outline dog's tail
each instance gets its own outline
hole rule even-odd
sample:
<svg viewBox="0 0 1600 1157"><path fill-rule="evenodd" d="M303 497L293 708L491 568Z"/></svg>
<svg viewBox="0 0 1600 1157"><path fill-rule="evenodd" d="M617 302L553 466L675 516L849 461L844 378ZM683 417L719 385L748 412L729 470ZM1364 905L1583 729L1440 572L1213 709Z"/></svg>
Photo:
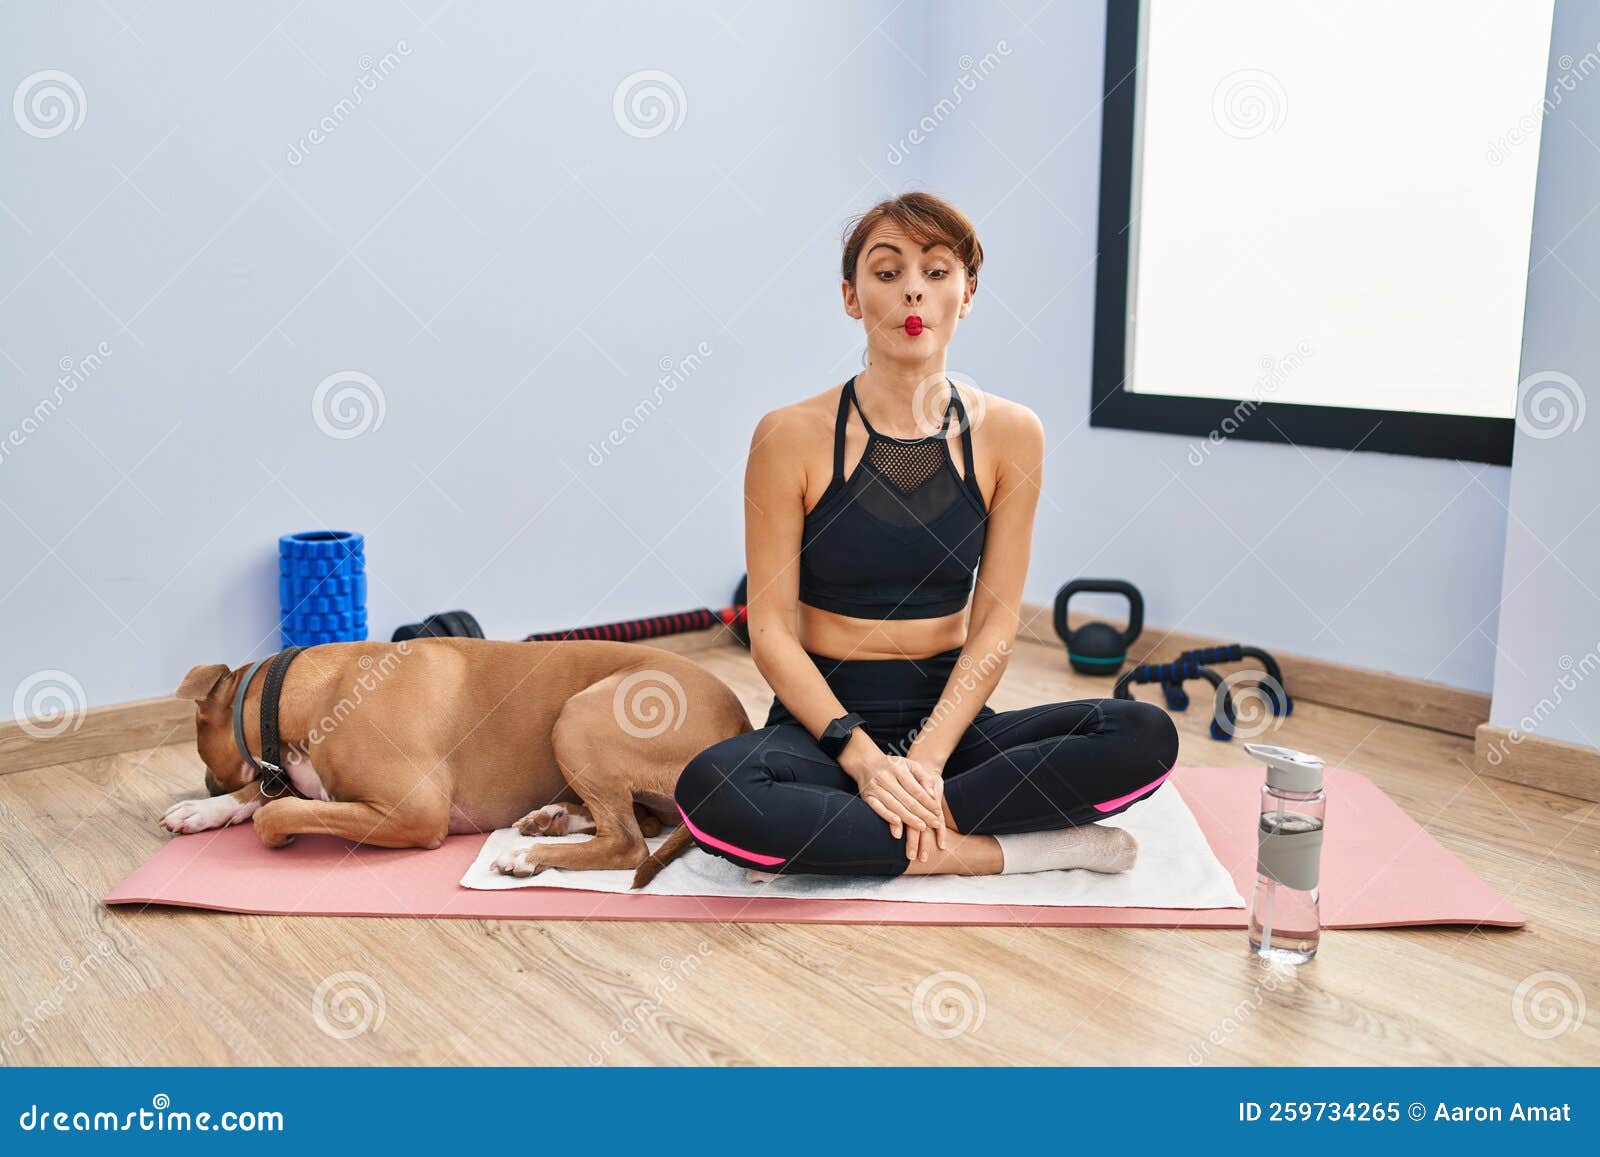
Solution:
<svg viewBox="0 0 1600 1157"><path fill-rule="evenodd" d="M637 889L645 887L671 862L693 846L694 842L687 825L680 823L670 836L637 868L631 887Z"/></svg>

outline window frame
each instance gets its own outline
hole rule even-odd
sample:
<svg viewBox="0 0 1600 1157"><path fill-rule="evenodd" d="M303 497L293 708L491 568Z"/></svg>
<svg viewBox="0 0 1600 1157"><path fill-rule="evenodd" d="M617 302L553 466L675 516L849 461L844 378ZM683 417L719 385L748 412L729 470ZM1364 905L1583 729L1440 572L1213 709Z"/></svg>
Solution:
<svg viewBox="0 0 1600 1157"><path fill-rule="evenodd" d="M1261 401L1250 398L1204 398L1126 391L1126 349L1136 102L1144 0L1112 0L1107 6L1094 333L1090 426L1186 435L1379 452L1510 465L1514 438L1514 417L1487 417ZM1241 420L1235 411L1248 405L1249 416Z"/></svg>

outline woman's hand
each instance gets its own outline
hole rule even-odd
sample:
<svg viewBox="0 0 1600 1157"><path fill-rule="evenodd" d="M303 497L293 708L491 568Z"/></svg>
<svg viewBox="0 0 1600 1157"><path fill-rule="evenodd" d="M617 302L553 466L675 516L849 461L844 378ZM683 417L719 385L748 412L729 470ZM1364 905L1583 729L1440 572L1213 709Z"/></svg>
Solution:
<svg viewBox="0 0 1600 1157"><path fill-rule="evenodd" d="M936 845L941 850L948 846L948 827L942 824L932 831L923 831L913 828L906 831L906 853L908 861L928 861L931 848ZM906 758L909 763L921 769L920 776L933 795L943 817L942 793L944 784L942 764L935 764L928 756L919 756L913 748L907 752Z"/></svg>
<svg viewBox="0 0 1600 1157"><path fill-rule="evenodd" d="M922 850L922 842L930 837L943 849L947 839L942 807L942 778L922 763L908 758L888 754L873 746L862 745L860 755L853 751L845 753L852 758L839 762L856 781L860 797L889 823L892 836L898 841L906 832L918 838L915 845L908 842L908 858L915 858Z"/></svg>

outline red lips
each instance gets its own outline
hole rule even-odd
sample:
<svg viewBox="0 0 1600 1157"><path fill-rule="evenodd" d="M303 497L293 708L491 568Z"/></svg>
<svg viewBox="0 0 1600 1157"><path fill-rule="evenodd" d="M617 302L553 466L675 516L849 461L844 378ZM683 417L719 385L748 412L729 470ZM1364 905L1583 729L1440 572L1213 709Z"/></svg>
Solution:
<svg viewBox="0 0 1600 1157"><path fill-rule="evenodd" d="M912 315L907 317L904 323L904 329L909 336L919 336L923 329L922 319L917 315Z"/></svg>

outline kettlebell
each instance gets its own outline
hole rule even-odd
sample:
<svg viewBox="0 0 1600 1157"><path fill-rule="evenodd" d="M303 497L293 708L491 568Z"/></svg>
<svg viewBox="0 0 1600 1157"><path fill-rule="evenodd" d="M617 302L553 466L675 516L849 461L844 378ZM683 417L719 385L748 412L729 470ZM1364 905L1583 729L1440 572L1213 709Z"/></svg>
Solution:
<svg viewBox="0 0 1600 1157"><path fill-rule="evenodd" d="M1054 607L1055 631L1066 645L1072 668L1078 673L1115 676L1125 662L1127 649L1142 633L1143 605L1142 595L1134 585L1123 580L1079 578L1066 583L1057 594ZM1067 610L1070 597L1080 593L1107 593L1124 595L1129 603L1128 627L1120 632L1104 621L1090 621L1074 631L1069 630Z"/></svg>

